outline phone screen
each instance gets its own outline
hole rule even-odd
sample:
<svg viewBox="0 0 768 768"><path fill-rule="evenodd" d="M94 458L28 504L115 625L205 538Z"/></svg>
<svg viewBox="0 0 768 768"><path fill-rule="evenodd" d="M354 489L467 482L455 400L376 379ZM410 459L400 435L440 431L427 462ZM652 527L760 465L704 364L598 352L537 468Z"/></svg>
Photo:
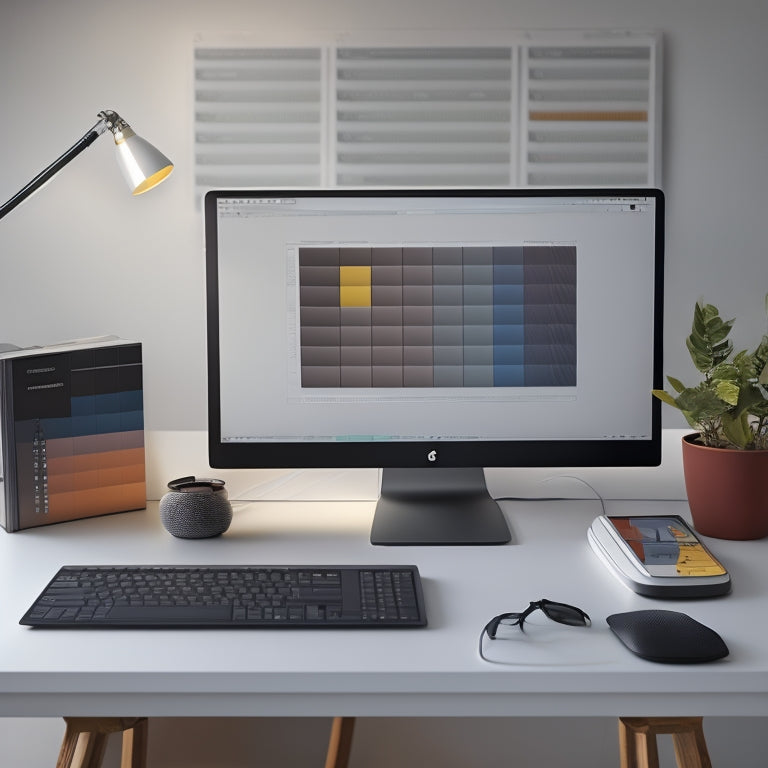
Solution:
<svg viewBox="0 0 768 768"><path fill-rule="evenodd" d="M676 516L658 517L625 517L607 516L617 535L624 542L626 547L648 572L654 576L673 576L686 577L717 576L726 574L726 570L705 547L683 519Z"/></svg>

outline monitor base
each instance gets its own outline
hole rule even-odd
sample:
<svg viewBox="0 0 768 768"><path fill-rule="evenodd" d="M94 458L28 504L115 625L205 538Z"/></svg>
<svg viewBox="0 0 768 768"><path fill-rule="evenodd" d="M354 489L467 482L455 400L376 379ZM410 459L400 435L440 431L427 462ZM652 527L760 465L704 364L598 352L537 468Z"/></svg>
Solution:
<svg viewBox="0 0 768 768"><path fill-rule="evenodd" d="M400 468L383 469L381 495L376 507L370 538L373 545L495 545L509 543L511 536L504 514L497 503L488 493L482 468Z"/></svg>

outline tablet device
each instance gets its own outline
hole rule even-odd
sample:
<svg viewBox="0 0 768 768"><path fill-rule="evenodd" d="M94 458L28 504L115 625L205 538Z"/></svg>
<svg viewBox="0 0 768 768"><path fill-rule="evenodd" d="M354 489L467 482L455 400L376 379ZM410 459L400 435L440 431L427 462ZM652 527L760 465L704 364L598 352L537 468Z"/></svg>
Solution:
<svg viewBox="0 0 768 768"><path fill-rule="evenodd" d="M729 573L702 542L692 528L679 516L614 516L602 515L594 520L588 532L588 540L593 550L615 576L633 591L646 596L663 598L706 597L727 594L730 590L731 582Z"/></svg>

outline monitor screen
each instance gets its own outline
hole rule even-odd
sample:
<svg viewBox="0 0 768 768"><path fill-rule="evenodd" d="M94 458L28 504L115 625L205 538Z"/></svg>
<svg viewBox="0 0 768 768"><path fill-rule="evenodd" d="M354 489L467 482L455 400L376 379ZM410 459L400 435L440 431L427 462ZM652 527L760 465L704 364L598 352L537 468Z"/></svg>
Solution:
<svg viewBox="0 0 768 768"><path fill-rule="evenodd" d="M384 467L381 504L397 507L391 514L377 508L374 539L383 543L483 543L483 539L508 540L505 523L480 523L466 510L465 497L484 496L482 467L651 465L660 463L660 405L650 392L661 385L661 340L664 200L661 191L651 189L473 190L390 190L210 191L205 199L209 380L209 446L211 467Z"/></svg>

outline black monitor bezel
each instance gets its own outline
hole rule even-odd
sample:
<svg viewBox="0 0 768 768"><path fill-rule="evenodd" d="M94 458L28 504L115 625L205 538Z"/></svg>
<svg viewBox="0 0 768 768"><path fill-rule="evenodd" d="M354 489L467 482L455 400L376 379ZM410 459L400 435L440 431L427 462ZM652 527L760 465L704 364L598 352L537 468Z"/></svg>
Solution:
<svg viewBox="0 0 768 768"><path fill-rule="evenodd" d="M653 388L662 388L663 342L664 228L665 215L664 194L659 188L618 188L506 189L376 189L352 190L340 188L316 190L212 190L205 195L204 210L205 239L208 384L208 433L209 465L214 468L329 468L448 467L657 466L661 463L661 403L648 392L648 406L651 410L651 434L647 440L530 440L508 441L368 442L340 443L314 442L263 443L253 442L223 442L221 437L217 200L230 197L349 197L425 197L488 196L531 197L654 197L656 214L653 312L654 322L653 360ZM429 458L431 451L437 451L437 462Z"/></svg>

